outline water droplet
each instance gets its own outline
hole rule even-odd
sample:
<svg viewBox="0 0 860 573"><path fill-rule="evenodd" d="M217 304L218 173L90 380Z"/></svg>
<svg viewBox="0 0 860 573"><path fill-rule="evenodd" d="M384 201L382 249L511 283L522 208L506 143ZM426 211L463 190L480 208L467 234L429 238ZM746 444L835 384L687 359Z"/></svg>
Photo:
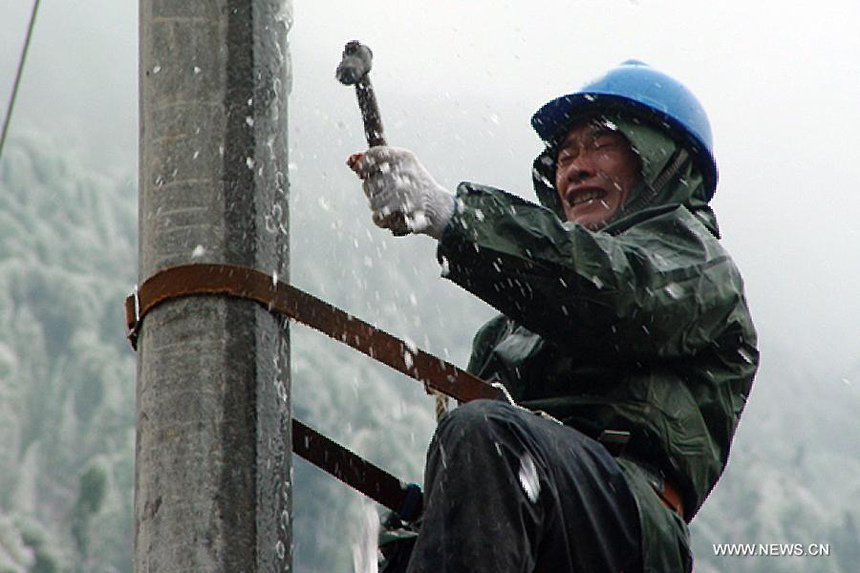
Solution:
<svg viewBox="0 0 860 573"><path fill-rule="evenodd" d="M678 284L673 282L669 284L664 288L669 297L675 300L679 300L684 294L684 289Z"/></svg>
<svg viewBox="0 0 860 573"><path fill-rule="evenodd" d="M253 117L249 116L247 116L245 121L247 125L253 127L254 125L254 121Z"/></svg>
<svg viewBox="0 0 860 573"><path fill-rule="evenodd" d="M274 233L278 230L274 220L269 214L265 218L265 226L268 233Z"/></svg>
<svg viewBox="0 0 860 573"><path fill-rule="evenodd" d="M744 361L750 364L754 364L754 358L746 349L742 348L738 350L738 353Z"/></svg>
<svg viewBox="0 0 860 573"><path fill-rule="evenodd" d="M418 350L417 344L412 340L408 338L404 338L404 343L409 351L414 354L417 354Z"/></svg>
<svg viewBox="0 0 860 573"><path fill-rule="evenodd" d="M518 475L520 483L529 500L533 503L537 501L540 491L540 484L535 464L533 459L529 453L525 452L520 458L520 467Z"/></svg>
<svg viewBox="0 0 860 573"><path fill-rule="evenodd" d="M253 158L249 157L247 157L246 160L246 164L249 169L253 169L255 165L255 162Z"/></svg>
<svg viewBox="0 0 860 573"><path fill-rule="evenodd" d="M279 559L283 560L286 554L285 547L284 543L280 540L279 540L276 545L276 551Z"/></svg>
<svg viewBox="0 0 860 573"><path fill-rule="evenodd" d="M205 255L206 251L205 247L202 245L198 244L194 249L192 252L192 258L194 259L202 257Z"/></svg>
<svg viewBox="0 0 860 573"><path fill-rule="evenodd" d="M160 65L157 65L153 67L153 74L158 74L161 70L162 69Z"/></svg>
<svg viewBox="0 0 860 573"><path fill-rule="evenodd" d="M443 468L447 470L447 460L446 455L443 444L441 441L438 444L440 452L440 458Z"/></svg>
<svg viewBox="0 0 860 573"><path fill-rule="evenodd" d="M193 71L195 75L199 74L202 71L200 67L198 66L194 66Z"/></svg>

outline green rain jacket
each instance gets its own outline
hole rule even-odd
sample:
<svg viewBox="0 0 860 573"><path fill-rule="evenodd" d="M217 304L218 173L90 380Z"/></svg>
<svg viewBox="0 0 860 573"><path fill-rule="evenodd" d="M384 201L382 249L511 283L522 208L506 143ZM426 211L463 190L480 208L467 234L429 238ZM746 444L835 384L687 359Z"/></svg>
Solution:
<svg viewBox="0 0 860 573"><path fill-rule="evenodd" d="M742 279L730 256L718 242L719 232L700 173L690 160L657 192L652 186L680 151L675 142L656 129L620 118L611 119L642 159L643 184L631 192L619 217L598 233L566 221L553 185L556 150L551 146L534 161L534 185L542 207L488 186L461 183L457 191L457 209L440 242L437 253L445 276L503 313L482 327L474 339L469 371L486 380L503 382L519 405L542 411L596 439L604 429L630 431L631 439L619 460L639 508L645 571L683 571L692 568L687 527L726 467L730 445L759 363L755 330L746 304ZM656 468L680 490L684 505L684 521L663 505L650 485L647 467Z"/></svg>

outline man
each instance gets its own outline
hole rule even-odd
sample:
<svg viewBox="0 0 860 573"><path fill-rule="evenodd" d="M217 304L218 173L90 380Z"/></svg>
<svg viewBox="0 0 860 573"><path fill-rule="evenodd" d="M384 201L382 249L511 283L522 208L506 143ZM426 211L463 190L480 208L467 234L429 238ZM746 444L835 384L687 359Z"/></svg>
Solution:
<svg viewBox="0 0 860 573"><path fill-rule="evenodd" d="M479 400L459 407L441 421L428 453L425 481L425 512L407 571L589 571L688 571L692 568L687 527L724 470L730 446L758 364L756 337L737 269L719 243L715 216L708 204L716 189L717 175L708 121L697 99L677 81L641 63L630 60L576 92L549 102L532 117L532 124L547 146L534 163L534 185L542 207L493 188L463 182L454 195L439 186L411 152L379 146L349 160L362 179L376 224L402 232L426 234L438 240L443 275L502 311L476 334L468 370L486 380L504 384L516 405Z"/></svg>

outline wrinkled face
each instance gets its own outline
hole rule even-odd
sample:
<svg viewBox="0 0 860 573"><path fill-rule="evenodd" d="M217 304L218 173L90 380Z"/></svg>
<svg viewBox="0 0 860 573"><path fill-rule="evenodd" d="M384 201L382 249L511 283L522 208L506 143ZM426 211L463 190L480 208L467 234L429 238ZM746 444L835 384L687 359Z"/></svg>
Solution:
<svg viewBox="0 0 860 573"><path fill-rule="evenodd" d="M575 124L570 130L560 147L557 160L555 185L568 220L592 230L597 230L609 223L616 215L624 204L633 188L641 179L641 165L639 156L635 153L624 135L603 122L593 120Z"/></svg>

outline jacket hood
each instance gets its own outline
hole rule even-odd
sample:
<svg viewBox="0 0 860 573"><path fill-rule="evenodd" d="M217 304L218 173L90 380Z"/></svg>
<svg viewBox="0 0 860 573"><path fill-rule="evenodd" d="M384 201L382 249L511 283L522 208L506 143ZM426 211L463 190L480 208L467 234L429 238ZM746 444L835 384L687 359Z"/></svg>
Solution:
<svg viewBox="0 0 860 573"><path fill-rule="evenodd" d="M719 230L715 215L709 205L704 177L684 148L662 130L640 120L615 115L601 118L607 125L623 134L641 160L642 181L631 192L620 212L603 230L612 233L620 232L636 222L656 212L661 212L683 205L701 221L715 237L719 237ZM532 174L535 191L541 204L555 212L563 220L567 219L554 184L559 141L558 137L546 147L534 161Z"/></svg>

